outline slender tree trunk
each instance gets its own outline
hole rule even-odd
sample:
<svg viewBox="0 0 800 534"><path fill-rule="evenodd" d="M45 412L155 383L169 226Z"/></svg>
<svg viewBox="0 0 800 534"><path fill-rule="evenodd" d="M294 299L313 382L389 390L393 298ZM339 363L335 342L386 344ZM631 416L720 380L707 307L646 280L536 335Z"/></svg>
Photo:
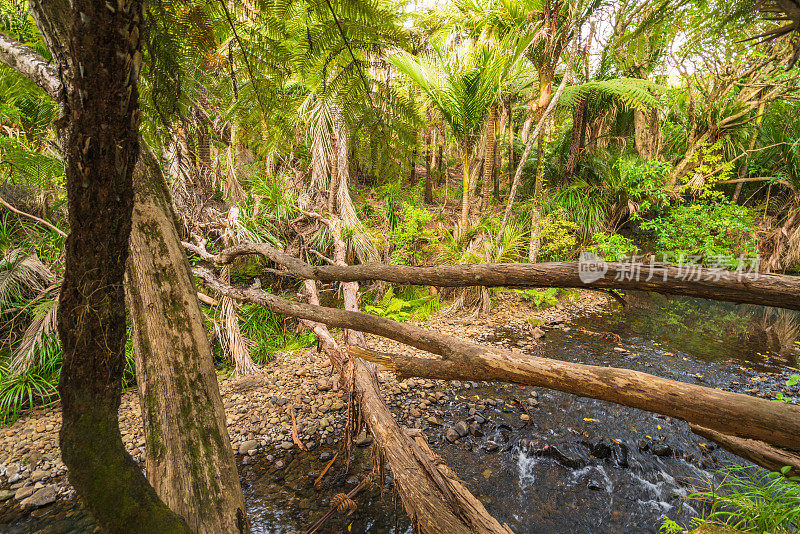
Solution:
<svg viewBox="0 0 800 534"><path fill-rule="evenodd" d="M327 203L327 209L328 213L334 213L336 207L337 189L339 185L339 166L342 162L339 161L339 141L337 137L332 141L333 147L333 154L330 160L330 174L329 189Z"/></svg>
<svg viewBox="0 0 800 534"><path fill-rule="evenodd" d="M433 178L431 174L432 165L431 161L433 148L432 137L430 130L426 130L425 137L426 152L425 155L425 170L426 174L425 179L424 202L429 205L433 204Z"/></svg>
<svg viewBox="0 0 800 534"><path fill-rule="evenodd" d="M573 175L577 169L580 153L585 143L586 125L586 113L588 106L588 98L584 98L576 106L573 111L573 122L570 145L565 170L565 175L569 177Z"/></svg>
<svg viewBox="0 0 800 534"><path fill-rule="evenodd" d="M468 228L469 220L469 213L470 203L469 205L470 187L469 160L469 152L466 144L463 148L463 155L462 168L463 172L462 187L462 199L461 212L460 227L461 235L465 234Z"/></svg>
<svg viewBox="0 0 800 534"><path fill-rule="evenodd" d="M497 112L496 108L492 108L486 124L486 144L481 191L481 211L485 211L488 207L489 201L489 195L496 158L496 134Z"/></svg>
<svg viewBox="0 0 800 534"><path fill-rule="evenodd" d="M57 66L62 88L63 149L71 233L65 244L65 272L59 299L58 328L63 354L59 391L62 403L62 425L59 437L62 459L67 467L70 481L102 528L108 532L190 532L185 522L162 502L125 449L120 436L118 420L126 329L123 281L128 254L133 202L132 176L139 150L138 74L141 63L141 24L145 13L142 0L122 0L111 10L101 3L84 0L33 0L30 7Z"/></svg>
<svg viewBox="0 0 800 534"><path fill-rule="evenodd" d="M418 155L418 147L416 143L412 150L410 165L410 182L412 186L416 185L417 176L416 175L416 162Z"/></svg>
<svg viewBox="0 0 800 534"><path fill-rule="evenodd" d="M540 237L541 229L541 203L543 191L544 170L543 166L544 146L544 133L542 128L538 133L537 164L534 192L533 207L531 217L531 233L529 247L529 263L536 263L541 241Z"/></svg>
<svg viewBox="0 0 800 534"><path fill-rule="evenodd" d="M515 141L515 130L513 118L513 105L509 100L508 109L508 138L507 157L508 161L507 166L507 178L509 187L510 189L516 173L515 149L514 145Z"/></svg>
<svg viewBox="0 0 800 534"><path fill-rule="evenodd" d="M249 532L239 478L225 423L226 419L213 362L213 356L186 257L177 232L175 217L161 170L153 154L144 149L134 172L135 198L127 279L127 295L133 328L137 380L147 446L146 469L148 479L158 494L171 509L181 515L195 533Z"/></svg>

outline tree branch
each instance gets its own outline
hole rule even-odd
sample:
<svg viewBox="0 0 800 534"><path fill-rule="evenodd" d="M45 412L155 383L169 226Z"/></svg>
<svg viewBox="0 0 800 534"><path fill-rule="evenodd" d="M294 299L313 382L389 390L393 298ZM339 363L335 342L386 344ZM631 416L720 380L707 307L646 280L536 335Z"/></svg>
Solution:
<svg viewBox="0 0 800 534"><path fill-rule="evenodd" d="M0 204L16 214L29 218L46 226L57 233L61 236L65 238L67 237L67 234L51 223L35 216L27 213L16 208L11 205L0 196Z"/></svg>
<svg viewBox="0 0 800 534"><path fill-rule="evenodd" d="M59 102L62 85L56 67L35 51L3 33L0 33L0 62L14 69L46 91L53 100Z"/></svg>

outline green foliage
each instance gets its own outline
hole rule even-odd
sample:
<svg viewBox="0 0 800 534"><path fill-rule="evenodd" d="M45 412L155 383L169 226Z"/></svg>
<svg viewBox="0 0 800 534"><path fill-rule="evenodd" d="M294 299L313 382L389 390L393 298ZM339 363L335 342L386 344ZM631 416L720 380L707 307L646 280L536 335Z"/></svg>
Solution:
<svg viewBox="0 0 800 534"><path fill-rule="evenodd" d="M672 165L667 162L655 159L647 160L629 156L619 158L613 163L610 184L617 190L618 204L636 203L630 214L632 219L637 219L641 212L668 204L670 198L667 189L667 180L672 171Z"/></svg>
<svg viewBox="0 0 800 534"><path fill-rule="evenodd" d="M620 261L626 258L630 258L639 252L639 248L635 245L631 239L625 237L620 234L614 234L610 235L599 233L593 236L593 244L587 248L588 251L608 261Z"/></svg>
<svg viewBox="0 0 800 534"><path fill-rule="evenodd" d="M695 523L699 519L711 524L746 532L768 533L787 532L796 532L800 527L800 477L785 477L791 468L785 467L779 472L766 473L750 466L734 466L723 470L724 479L720 486L711 490L692 493L689 498L711 504L709 510L700 518L695 518Z"/></svg>
<svg viewBox="0 0 800 534"><path fill-rule="evenodd" d="M561 261L569 259L575 255L577 248L577 237L578 225L566 218L566 210L560 208L547 214L541 223L540 232L541 245L539 256L543 261Z"/></svg>
<svg viewBox="0 0 800 534"><path fill-rule="evenodd" d="M432 219L432 213L423 207L419 208L407 203L403 205L403 218L394 225L390 240L394 249L391 255L391 262L397 264L420 265L423 260L421 246L435 240L435 233L426 226Z"/></svg>
<svg viewBox="0 0 800 534"><path fill-rule="evenodd" d="M790 387L799 383L800 383L800 374L793 374L787 379L786 384L787 387ZM775 400L779 402L788 403L792 402L791 398L787 397L787 396L780 392L775 395Z"/></svg>
<svg viewBox="0 0 800 534"><path fill-rule="evenodd" d="M746 207L722 202L710 202L679 205L668 210L666 214L641 224L640 228L651 233L655 239L656 252L676 260L682 257L699 256L704 263L735 266L737 256L755 257L757 253L757 242L754 236L755 226L753 216Z"/></svg>
<svg viewBox="0 0 800 534"><path fill-rule="evenodd" d="M239 308L240 327L243 334L251 343L248 347L254 362L261 364L272 360L277 352L303 349L312 346L316 341L316 336L310 331L298 333L286 324L287 318L257 305L251 304L246 304Z"/></svg>
<svg viewBox="0 0 800 534"><path fill-rule="evenodd" d="M26 407L32 411L34 406L39 403L47 403L58 397L57 386L60 374L61 364L61 351L57 338L52 336L43 341L39 357L24 373L14 374L8 365L0 365L0 421L4 424L12 424Z"/></svg>
<svg viewBox="0 0 800 534"><path fill-rule="evenodd" d="M519 290L515 289L514 291L521 296L523 300L529 302L537 309L542 309L558 305L559 301L558 300L559 288L549 288L544 290L532 289Z"/></svg>
<svg viewBox="0 0 800 534"><path fill-rule="evenodd" d="M425 294L425 289L413 286L397 289L399 295L395 293L395 289L391 288L387 291L377 305L364 305L364 312L403 322L412 319L427 320L439 308L439 300L438 295Z"/></svg>

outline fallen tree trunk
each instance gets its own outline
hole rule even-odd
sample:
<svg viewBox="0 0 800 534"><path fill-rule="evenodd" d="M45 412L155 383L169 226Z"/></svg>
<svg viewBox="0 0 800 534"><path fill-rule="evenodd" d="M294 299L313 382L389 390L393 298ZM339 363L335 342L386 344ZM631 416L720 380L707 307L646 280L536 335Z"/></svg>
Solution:
<svg viewBox="0 0 800 534"><path fill-rule="evenodd" d="M447 287L480 286L558 287L620 289L653 291L664 294L681 295L733 302L754 304L800 310L800 277L774 274L765 274L675 265L658 265L604 262L595 265L599 269L605 269L601 277L588 283L581 280L581 269L589 264L578 262L520 263L450 265L428 267L417 267L371 263L350 266L338 265L313 266L264 243L244 243L227 249L215 256L195 245L184 243L184 247L208 261L222 265L232 262L237 256L258 254L286 267L286 275L300 279L312 279L324 282L350 282L378 280L399 284L425 285ZM591 273L584 272L584 280Z"/></svg>
<svg viewBox="0 0 800 534"><path fill-rule="evenodd" d="M358 433L363 418L374 438L381 458L385 459L391 470L404 507L414 526L414 531L424 534L440 533L445 534L512 534L511 530L494 519L458 479L428 447L423 436L417 436L413 441L401 428L384 402L381 395L374 366L358 358L350 358L339 346L325 325L307 319L300 321L316 334L324 351L340 374L340 382L352 397L350 434L345 439L352 439L352 434ZM329 228L334 238L334 262L344 264L345 248L341 238L341 221L333 216L329 219L321 219ZM345 304L352 314L358 309L357 298L358 284L343 284ZM310 303L318 308L319 301L316 284L313 280L304 280L304 291ZM365 342L362 333L347 331L346 342L364 346Z"/></svg>
<svg viewBox="0 0 800 534"><path fill-rule="evenodd" d="M695 433L717 443L723 448L736 455L749 460L754 463L771 471L778 472L786 466L792 467L784 476L800 476L800 455L792 452L774 447L762 441L736 437L721 433L692 423L689 428Z"/></svg>
<svg viewBox="0 0 800 534"><path fill-rule="evenodd" d="M734 436L760 440L779 447L798 448L797 437L800 433L800 407L666 379L637 371L581 364L525 355L502 349L480 345L404 323L366 314L291 302L259 290L241 290L222 284L207 268L197 268L194 272L216 291L239 300L261 304L278 313L378 335L442 356L442 359L372 353L370 359L392 367L401 378L412 376L451 380L484 380L508 382L549 388L585 397L595 398L678 418Z"/></svg>

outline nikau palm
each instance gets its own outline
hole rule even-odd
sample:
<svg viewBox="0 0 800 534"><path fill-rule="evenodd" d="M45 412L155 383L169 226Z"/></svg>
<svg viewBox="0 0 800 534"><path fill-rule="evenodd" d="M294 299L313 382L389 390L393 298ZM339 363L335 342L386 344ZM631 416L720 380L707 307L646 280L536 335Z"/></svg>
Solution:
<svg viewBox="0 0 800 534"><path fill-rule="evenodd" d="M461 59L454 54L446 58L438 48L432 57L417 59L402 51L391 58L391 63L414 82L423 92L433 107L439 111L458 140L462 165L462 197L460 231L465 232L469 224L470 164L471 153L483 125L492 108L497 104L502 63L493 52L485 48L469 51Z"/></svg>

